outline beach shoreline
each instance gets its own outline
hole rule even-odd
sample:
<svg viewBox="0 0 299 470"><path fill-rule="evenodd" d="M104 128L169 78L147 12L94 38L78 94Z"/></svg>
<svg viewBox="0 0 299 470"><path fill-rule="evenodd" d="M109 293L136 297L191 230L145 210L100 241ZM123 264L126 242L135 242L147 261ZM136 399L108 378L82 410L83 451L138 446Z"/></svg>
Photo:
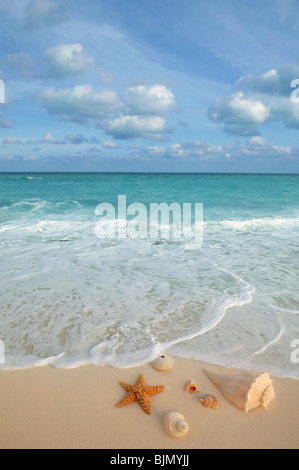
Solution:
<svg viewBox="0 0 299 470"><path fill-rule="evenodd" d="M49 366L20 370L0 371L0 396L1 416L0 449L7 449L137 449L295 449L299 447L298 431L299 427L299 380L272 377L276 396L268 410L260 408L246 414L233 406L225 399L217 388L202 372L203 368L223 374L235 374L239 371L203 363L195 360L175 358L173 370L163 372L153 369L150 364L127 369L118 369L105 366L85 366L73 369L60 369ZM137 402L118 409L114 406L127 394L118 381L134 385L140 374L143 374L147 385L166 385L165 390L161 393L151 397L152 411L151 415L146 415ZM164 418L169 411L178 411L184 415L189 426L188 435L180 439L170 437L165 431L163 425ZM213 393L219 400L219 409L216 411L203 407L199 400L206 393ZM195 380L200 392L190 395L183 390L186 380Z"/></svg>

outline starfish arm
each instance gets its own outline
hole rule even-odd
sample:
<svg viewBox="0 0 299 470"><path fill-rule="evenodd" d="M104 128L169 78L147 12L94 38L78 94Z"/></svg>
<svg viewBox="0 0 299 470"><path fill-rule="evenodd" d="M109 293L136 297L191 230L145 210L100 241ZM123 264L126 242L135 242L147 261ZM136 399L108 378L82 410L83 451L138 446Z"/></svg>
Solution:
<svg viewBox="0 0 299 470"><path fill-rule="evenodd" d="M146 393L138 393L137 395L137 399L144 412L147 414L150 414L152 409L149 397Z"/></svg>
<svg viewBox="0 0 299 470"><path fill-rule="evenodd" d="M133 403L136 399L136 397L134 393L128 393L118 404L117 402L116 408L119 408L127 405Z"/></svg>
<svg viewBox="0 0 299 470"><path fill-rule="evenodd" d="M145 387L145 379L143 375L141 374L138 379L136 385L141 387Z"/></svg>
<svg viewBox="0 0 299 470"><path fill-rule="evenodd" d="M163 392L165 390L165 386L163 385L159 385L161 386L152 386L146 387L146 392L149 396L157 394Z"/></svg>
<svg viewBox="0 0 299 470"><path fill-rule="evenodd" d="M133 386L121 381L122 382L119 382L122 387L129 393L131 393L133 388Z"/></svg>

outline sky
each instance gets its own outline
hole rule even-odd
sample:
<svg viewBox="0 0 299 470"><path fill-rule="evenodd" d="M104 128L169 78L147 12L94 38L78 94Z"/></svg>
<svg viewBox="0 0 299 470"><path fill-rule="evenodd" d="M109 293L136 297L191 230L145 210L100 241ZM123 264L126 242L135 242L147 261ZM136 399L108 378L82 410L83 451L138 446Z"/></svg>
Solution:
<svg viewBox="0 0 299 470"><path fill-rule="evenodd" d="M0 0L0 171L57 172L178 172L299 173L299 0L131 0Z"/></svg>

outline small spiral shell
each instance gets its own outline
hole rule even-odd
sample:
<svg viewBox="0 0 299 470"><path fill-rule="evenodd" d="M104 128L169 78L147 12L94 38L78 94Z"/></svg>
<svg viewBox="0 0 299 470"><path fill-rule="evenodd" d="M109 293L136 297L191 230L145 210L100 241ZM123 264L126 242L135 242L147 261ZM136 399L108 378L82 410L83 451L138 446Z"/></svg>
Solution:
<svg viewBox="0 0 299 470"><path fill-rule="evenodd" d="M160 371L165 371L170 370L172 369L174 365L174 361L173 360L170 356L166 355L161 355L151 363L152 367Z"/></svg>
<svg viewBox="0 0 299 470"><path fill-rule="evenodd" d="M178 412L173 411L167 414L164 419L164 428L167 433L172 437L181 438L185 436L188 432L188 424L185 419L184 415Z"/></svg>
<svg viewBox="0 0 299 470"><path fill-rule="evenodd" d="M200 399L200 401L204 407L216 410L219 408L219 403L216 397L210 394L208 394L206 395Z"/></svg>
<svg viewBox="0 0 299 470"><path fill-rule="evenodd" d="M199 391L195 382L191 380L188 380L185 384L185 390L186 392L191 394L199 392Z"/></svg>

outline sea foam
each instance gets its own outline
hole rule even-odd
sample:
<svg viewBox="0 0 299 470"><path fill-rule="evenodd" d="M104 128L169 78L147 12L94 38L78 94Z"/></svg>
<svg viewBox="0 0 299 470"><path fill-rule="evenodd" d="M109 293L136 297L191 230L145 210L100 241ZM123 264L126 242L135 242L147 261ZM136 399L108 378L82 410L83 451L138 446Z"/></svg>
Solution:
<svg viewBox="0 0 299 470"><path fill-rule="evenodd" d="M25 176L2 175L0 190L0 217L1 339L5 345L5 362L0 368L19 368L51 364L56 367L76 367L83 364L106 364L117 367L130 367L148 362L159 354L164 353L248 369L264 369L277 375L299 378L298 366L291 362L291 342L299 337L298 259L298 179L282 176L275 179L236 175L232 189L232 175L191 175L186 177L165 175L40 175ZM108 235L106 239L99 239L95 233L99 220L95 214L96 205L102 201L116 203L119 189L128 195L128 200L140 202L173 202L169 194L175 195L178 202L202 202L204 206L204 223L203 244L201 248L188 250L181 240L156 238L118 239ZM282 195L275 208L271 196L274 192ZM216 185L220 191L215 195Z"/></svg>

